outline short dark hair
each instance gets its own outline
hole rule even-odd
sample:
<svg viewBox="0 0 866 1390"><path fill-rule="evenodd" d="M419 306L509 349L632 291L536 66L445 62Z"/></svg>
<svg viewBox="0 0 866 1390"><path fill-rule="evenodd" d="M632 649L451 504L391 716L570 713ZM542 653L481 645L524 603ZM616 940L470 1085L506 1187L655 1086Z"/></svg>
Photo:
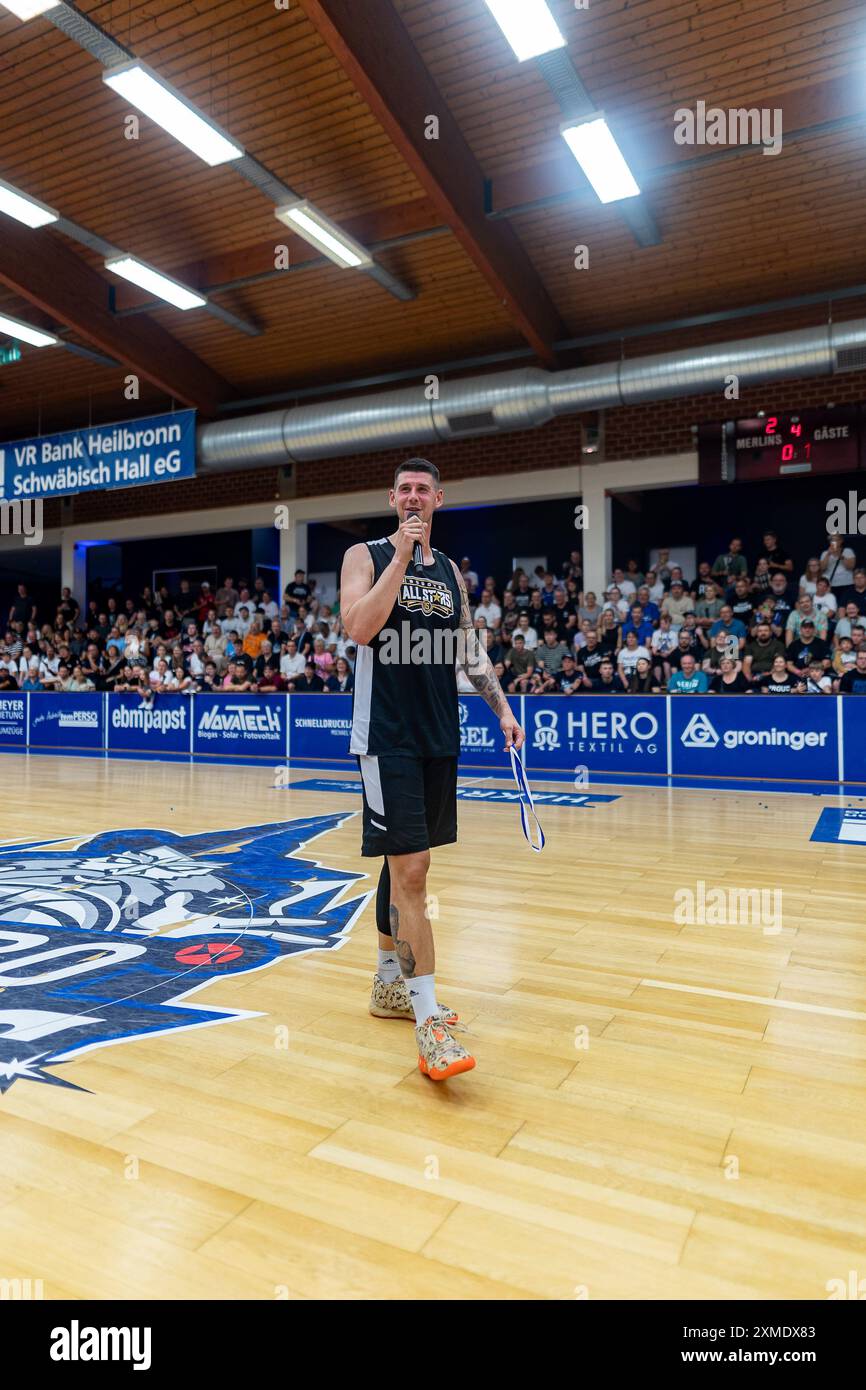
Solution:
<svg viewBox="0 0 866 1390"><path fill-rule="evenodd" d="M440 481L439 469L432 463L420 457L413 457L400 464L395 471L394 484L395 489L400 475L407 471L428 473L432 478L438 488Z"/></svg>

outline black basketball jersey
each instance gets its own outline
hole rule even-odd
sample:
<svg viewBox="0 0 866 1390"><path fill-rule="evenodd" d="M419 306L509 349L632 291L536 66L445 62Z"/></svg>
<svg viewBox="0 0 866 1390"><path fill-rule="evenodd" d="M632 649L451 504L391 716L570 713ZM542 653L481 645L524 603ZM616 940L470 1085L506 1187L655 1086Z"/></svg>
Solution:
<svg viewBox="0 0 866 1390"><path fill-rule="evenodd" d="M374 755L406 751L420 757L457 757L460 751L460 741L455 661L457 632L460 621L460 593L452 563L442 552L433 549L433 563L417 570L410 560L392 611L383 627L369 645L358 645L354 681L351 753ZM373 563L375 583L394 558L395 550L389 539L366 543Z"/></svg>

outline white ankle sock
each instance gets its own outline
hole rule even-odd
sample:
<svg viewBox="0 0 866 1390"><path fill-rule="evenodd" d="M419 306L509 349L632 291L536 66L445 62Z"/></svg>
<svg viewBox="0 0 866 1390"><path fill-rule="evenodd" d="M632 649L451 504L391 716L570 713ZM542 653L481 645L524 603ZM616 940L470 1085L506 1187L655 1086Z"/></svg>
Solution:
<svg viewBox="0 0 866 1390"><path fill-rule="evenodd" d="M426 1019L437 1012L434 974L416 977L406 981L407 989L417 1025L424 1023Z"/></svg>
<svg viewBox="0 0 866 1390"><path fill-rule="evenodd" d="M384 983L389 984L397 980L401 974L399 961L394 950L384 951L379 947L377 973Z"/></svg>

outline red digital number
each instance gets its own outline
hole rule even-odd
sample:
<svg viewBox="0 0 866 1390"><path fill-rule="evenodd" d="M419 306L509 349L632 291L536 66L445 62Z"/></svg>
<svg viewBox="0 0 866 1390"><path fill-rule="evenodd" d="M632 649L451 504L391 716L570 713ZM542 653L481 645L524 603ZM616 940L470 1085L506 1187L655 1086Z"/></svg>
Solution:
<svg viewBox="0 0 866 1390"><path fill-rule="evenodd" d="M802 424L792 424L790 427L790 433L793 435L800 436L802 433Z"/></svg>
<svg viewBox="0 0 866 1390"><path fill-rule="evenodd" d="M794 449L793 445L787 444L782 446L782 461L791 461L794 457Z"/></svg>
<svg viewBox="0 0 866 1390"><path fill-rule="evenodd" d="M767 433L775 433L777 427L778 421L777 417L769 417L765 427Z"/></svg>

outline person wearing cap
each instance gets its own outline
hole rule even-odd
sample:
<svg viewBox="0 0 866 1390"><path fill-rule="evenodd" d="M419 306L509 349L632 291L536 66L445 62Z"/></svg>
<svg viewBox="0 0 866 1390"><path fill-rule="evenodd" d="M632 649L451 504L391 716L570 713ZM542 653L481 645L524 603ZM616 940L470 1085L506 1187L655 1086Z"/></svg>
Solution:
<svg viewBox="0 0 866 1390"><path fill-rule="evenodd" d="M670 590L662 602L661 611L670 615L674 626L680 626L687 612L694 612L695 606L693 598L686 590L682 578L672 578Z"/></svg>
<svg viewBox="0 0 866 1390"><path fill-rule="evenodd" d="M813 660L820 662L823 671L829 670L831 655L829 643L817 636L814 618L806 617L801 621L799 637L789 644L785 652L787 669L793 675L802 680Z"/></svg>
<svg viewBox="0 0 866 1390"><path fill-rule="evenodd" d="M787 619L785 633L785 641L789 644L799 637L801 628L805 621L812 621L816 633L822 640L827 638L829 627L828 617L825 612L816 611L812 597L804 594L798 601L796 606Z"/></svg>

